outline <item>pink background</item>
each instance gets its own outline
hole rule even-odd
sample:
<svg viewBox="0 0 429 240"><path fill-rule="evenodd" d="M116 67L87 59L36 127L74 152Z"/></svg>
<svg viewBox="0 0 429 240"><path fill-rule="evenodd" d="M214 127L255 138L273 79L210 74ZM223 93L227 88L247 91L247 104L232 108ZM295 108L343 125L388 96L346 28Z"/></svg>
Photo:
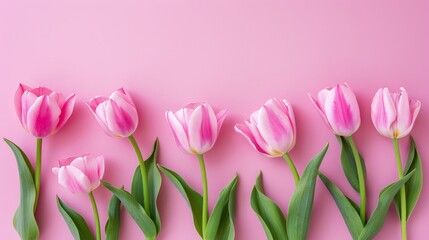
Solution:
<svg viewBox="0 0 429 240"><path fill-rule="evenodd" d="M159 162L181 174L196 189L201 190L199 167L195 157L181 152L176 145L164 118L165 110L175 110L192 101L207 101L217 109L226 108L230 110L215 147L206 155L209 183L210 209L212 209L220 191L237 172L240 177L238 190L236 226L236 239L265 239L264 230L249 204L250 193L258 172L262 169L267 194L276 201L285 213L294 187L293 178L286 164L281 159L269 159L255 152L247 142L233 130L234 124L242 121L271 97L286 98L293 104L297 120L298 141L291 154L301 174L310 158L328 142L332 144L321 169L357 201L358 197L346 181L339 162L339 146L308 99L307 92L316 95L321 88L346 81L356 93L361 108L362 125L354 138L366 161L368 177L369 212L375 208L379 190L397 178L391 141L379 135L372 125L369 112L372 97L378 88L386 86L393 90L404 86L411 96L422 101L422 109L412 132L419 147L424 166L424 175L429 175L426 161L429 157L427 126L429 98L427 84L429 76L429 3L421 1L318 1L313 3L292 1L154 1L41 1L8 1L0 0L0 77L2 85L0 116L0 135L9 138L18 144L34 159L35 139L23 130L14 111L13 96L20 81L34 87L42 85L66 94L77 93L77 101L73 115L61 132L44 140L42 187L38 216L41 233L40 239L73 239L55 204L56 194L78 211L94 226L89 199L85 196L76 196L60 187L51 171L59 158L86 153L103 153L106 158L105 180L118 186L124 184L128 190L137 161L131 146L126 140L106 137L83 102L96 95L107 95L121 85L128 90L137 104L140 120L136 135L146 157L155 138L159 137L161 146ZM180 194L168 180L164 178L159 203L163 229L158 239L198 239L188 207ZM19 239L12 226L12 218L19 200L19 182L17 168L12 152L1 142L0 225L1 239ZM318 180L309 240L351 239L337 207L322 183ZM409 222L409 240L428 239L429 193L424 179L424 188L419 202ZM383 231L374 239L400 239L400 227L395 211L391 207ZM124 210L121 239L141 239L143 234ZM99 207L103 226L106 219L106 208L111 194L101 187L95 193ZM408 148L408 140L400 140L404 157Z"/></svg>

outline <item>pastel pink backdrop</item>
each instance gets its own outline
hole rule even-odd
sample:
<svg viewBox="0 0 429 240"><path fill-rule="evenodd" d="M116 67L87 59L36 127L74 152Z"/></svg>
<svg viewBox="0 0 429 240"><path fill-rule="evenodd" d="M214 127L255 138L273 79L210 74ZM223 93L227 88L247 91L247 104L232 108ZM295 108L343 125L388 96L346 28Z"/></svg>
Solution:
<svg viewBox="0 0 429 240"><path fill-rule="evenodd" d="M429 70L429 3L421 1L394 2L390 1L302 1L125 1L6 1L0 0L0 78L1 84L0 135L17 142L33 160L36 140L23 130L14 111L13 96L19 81L34 87L42 85L67 94L77 92L77 101L74 113L66 126L56 135L44 140L41 199L37 214L41 231L40 239L73 239L55 204L56 194L78 211L94 226L89 199L85 196L73 195L59 185L51 171L58 159L87 152L106 155L105 180L118 186L123 184L129 189L131 177L137 161L131 146L126 140L111 138L105 135L83 102L96 95L105 95L122 86L130 92L138 107L140 122L136 135L146 157L156 136L160 139L160 163L180 173L196 189L201 190L199 167L195 157L181 152L176 145L164 118L165 110L175 110L192 101L207 101L217 109L226 108L230 110L215 146L206 156L211 210L220 191L237 172L240 176L237 202L236 239L265 239L264 230L249 204L250 193L258 172L262 169L267 194L276 201L285 213L294 187L293 177L286 164L281 159L269 159L257 153L233 128L235 123L240 122L271 97L286 98L292 103L296 114L298 136L296 146L291 155L301 173L310 158L318 152L327 141L332 144L320 169L355 199L359 200L343 176L339 160L339 146L308 99L307 92L315 95L323 87L346 81L357 95L362 115L362 125L354 138L366 161L368 176L369 212L375 208L379 190L397 178L392 143L377 133L370 120L370 105L373 95L379 87L389 87L392 91L404 86L411 96L422 101L422 109L412 132L419 147L424 166L424 175L428 177L429 139L427 131L429 98L428 90ZM165 177L159 199L162 227L159 239L198 239L188 207L180 194ZM12 218L19 200L19 181L15 159L5 143L1 143L0 191L0 239L19 239L12 226ZM351 239L337 207L322 183L318 180L309 240ZM425 178L421 198L409 223L409 240L428 239L429 201L428 183ZM400 227L395 210L391 207L383 229L375 239L400 239ZM124 210L120 239L142 239L143 234ZM101 187L95 193L104 227L108 202L111 194ZM408 147L408 140L400 140L404 157Z"/></svg>

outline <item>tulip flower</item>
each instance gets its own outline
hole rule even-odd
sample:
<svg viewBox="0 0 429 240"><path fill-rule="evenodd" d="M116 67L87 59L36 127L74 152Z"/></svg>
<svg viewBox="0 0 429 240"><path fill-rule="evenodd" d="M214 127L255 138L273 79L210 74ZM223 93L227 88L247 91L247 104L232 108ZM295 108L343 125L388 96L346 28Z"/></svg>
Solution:
<svg viewBox="0 0 429 240"><path fill-rule="evenodd" d="M202 228L202 236L205 240L205 232L208 220L208 188L206 170L203 155L212 148L216 141L223 122L227 114L227 110L222 110L216 113L208 103L192 103L175 112L167 111L165 115L168 123L178 146L181 150L187 153L196 154L198 157L201 171L203 186L203 195Z"/></svg>
<svg viewBox="0 0 429 240"><path fill-rule="evenodd" d="M20 84L15 94L15 107L17 114L24 129L37 138L35 175L34 178L36 190L36 199L35 206L37 206L38 199L40 192L41 157L42 151L42 138L55 134L60 129L64 126L72 114L75 102L75 94L73 94L66 99L62 93L58 93L44 87L34 88L29 87L23 84Z"/></svg>
<svg viewBox="0 0 429 240"><path fill-rule="evenodd" d="M15 94L15 106L17 114L24 128L37 138L44 138L57 132L61 128L62 128L70 117L73 111L75 100L75 94L73 94L66 99L63 94L54 92L47 88L41 87L33 89L21 83Z"/></svg>
<svg viewBox="0 0 429 240"><path fill-rule="evenodd" d="M360 216L363 224L365 223L366 207L366 193L365 178L360 156L352 136L356 132L360 126L360 112L356 97L347 84L337 84L335 87L322 89L318 94L317 99L314 99L309 93L309 97L329 128L333 131L334 134L340 137L344 137L348 142L352 151L355 162L358 175L360 198ZM349 174L345 171L346 176Z"/></svg>
<svg viewBox="0 0 429 240"><path fill-rule="evenodd" d="M408 94L404 88L400 88L401 93L392 93L386 88L380 88L374 96L371 106L371 115L374 126L380 134L393 140L393 142L399 179L402 179L404 176L400 151L398 139L407 136L411 131L420 109L421 105L420 101L409 98ZM402 240L407 239L407 212L406 189L404 184L400 191L400 215L402 235Z"/></svg>
<svg viewBox="0 0 429 240"><path fill-rule="evenodd" d="M139 120L137 110L131 97L123 88L119 88L111 94L109 98L105 97L96 97L90 100L87 104L91 110L99 124L108 136L122 138L128 137L136 153L139 162L142 178L144 202L144 208L147 214L150 215L149 184L147 171L141 151L133 135L138 125Z"/></svg>
<svg viewBox="0 0 429 240"><path fill-rule="evenodd" d="M94 216L96 223L96 230L97 240L101 240L101 232L99 216L96 203L94 197L93 192L99 185L104 173L104 157L101 155L97 156L86 155L79 157L72 157L59 161L59 166L52 169L53 173L57 175L59 184L74 194L81 193L88 193L93 209Z"/></svg>
<svg viewBox="0 0 429 240"><path fill-rule="evenodd" d="M137 111L133 101L128 93L122 88L120 88L112 93L109 98L105 97L96 97L90 100L91 101L87 104L92 111L96 119L100 125L107 135L114 137L128 137L134 133L137 127L139 121Z"/></svg>
<svg viewBox="0 0 429 240"><path fill-rule="evenodd" d="M374 126L381 135L392 139L396 138L398 139L407 136L411 131L420 109L421 105L420 101L409 99L406 89L402 88L400 93L390 93L387 88L380 88L374 96L371 108L371 115Z"/></svg>
<svg viewBox="0 0 429 240"><path fill-rule="evenodd" d="M257 111L253 112L245 122L245 124L235 124L235 130L246 138L255 149L261 153L269 157L283 157L291 169L296 183L297 184L299 180L299 175L288 153L293 149L296 141L296 125L293 110L291 104L286 100L281 100L274 98L269 100L261 107Z"/></svg>
<svg viewBox="0 0 429 240"><path fill-rule="evenodd" d="M211 106L206 103L192 103L174 113L170 111L166 111L166 118L175 138L176 141L179 148L186 152L193 154L203 154L211 149L216 141L218 135L223 122L227 114L227 110L221 110L216 114L211 107Z"/></svg>
<svg viewBox="0 0 429 240"><path fill-rule="evenodd" d="M332 88L325 88L318 93L317 99L315 99L310 96L310 98L327 125L336 135L348 137L349 136L356 132L360 125L360 116L358 103L354 94L346 84L339 85L339 84Z"/></svg>

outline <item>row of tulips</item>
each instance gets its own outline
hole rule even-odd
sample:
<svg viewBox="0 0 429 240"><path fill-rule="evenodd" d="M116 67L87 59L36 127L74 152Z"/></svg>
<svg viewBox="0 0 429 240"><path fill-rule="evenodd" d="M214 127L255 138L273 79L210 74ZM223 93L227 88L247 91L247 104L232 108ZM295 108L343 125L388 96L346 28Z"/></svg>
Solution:
<svg viewBox="0 0 429 240"><path fill-rule="evenodd" d="M356 97L346 84L320 90L316 98L310 98L328 126L337 137L341 146L340 158L344 173L352 187L360 195L360 204L355 203L319 170L328 145L308 163L301 177L289 154L296 142L296 122L291 104L287 100L270 99L259 109L251 114L244 124L237 124L234 129L246 138L257 151L269 157L282 157L292 171L296 187L289 204L287 219L275 202L265 195L262 184L262 172L258 177L251 195L251 205L261 222L268 239L286 239L297 240L306 239L312 211L316 180L318 175L335 200L353 239L367 240L376 235L383 225L390 203L394 201L402 227L402 239L407 239L406 224L418 200L422 186L422 169L421 162L413 141L411 140L409 156L404 170L400 156L398 139L407 136L412 128L420 109L420 102L409 98L406 91L401 88L401 93L391 93L385 88L378 90L371 105L372 120L378 132L393 140L399 179L381 191L378 204L371 216L367 216L366 201L366 172L364 160L358 150L352 136L360 127L360 112ZM202 239L234 239L235 194L238 181L238 175L223 189L211 214L208 208L208 182L203 154L213 148L228 110L222 110L216 113L208 103L193 103L175 112L167 111L166 118L179 148L185 152L197 156L200 165L203 189L202 195L190 187L180 175L169 169L157 164L158 140L155 141L151 155L145 160L133 135L138 125L138 114L133 100L124 89L119 89L107 97L95 97L87 103L99 124L107 135L118 138L128 138L136 153L138 164L134 173L130 191L116 187L102 180L105 166L103 156L84 155L59 161L59 166L51 170L57 175L59 184L73 193L83 193L88 195L93 208L96 225L96 240L101 239L101 226L96 201L92 192L101 184L113 193L109 206L105 232L106 239L119 239L121 204L125 208L148 239L155 239L160 232L161 223L156 200L162 184L160 170L178 189L191 209L196 230ZM22 239L38 239L39 230L35 216L40 188L40 179L42 152L42 139L55 133L67 122L73 111L75 95L65 98L63 94L54 92L46 88L33 88L20 84L15 96L15 105L18 116L24 128L37 139L35 168L21 149L9 140L5 140L15 154L19 171L21 192L20 203L14 217L14 227ZM58 208L75 239L95 239L84 218L57 197Z"/></svg>

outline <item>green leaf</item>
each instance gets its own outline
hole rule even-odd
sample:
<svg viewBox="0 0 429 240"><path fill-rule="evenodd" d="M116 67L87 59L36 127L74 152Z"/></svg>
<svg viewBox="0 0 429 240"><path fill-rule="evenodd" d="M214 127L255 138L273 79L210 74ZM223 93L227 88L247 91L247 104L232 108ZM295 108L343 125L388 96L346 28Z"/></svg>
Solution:
<svg viewBox="0 0 429 240"><path fill-rule="evenodd" d="M411 178L415 171L412 171L400 180L384 188L380 193L379 200L376 208L368 221L361 234L358 240L366 240L370 239L374 236L379 232L383 225L390 205L394 197L398 192L403 185Z"/></svg>
<svg viewBox="0 0 429 240"><path fill-rule="evenodd" d="M160 232L161 224L159 212L157 206L157 200L161 185L162 180L161 175L157 167L156 161L159 147L159 142L157 138L154 144L152 152L148 159L145 160L144 163L147 170L148 178L150 209L150 213L152 221L156 224L157 234ZM141 206L144 206L143 188L141 171L139 166L137 166L133 177L131 189L131 193Z"/></svg>
<svg viewBox="0 0 429 240"><path fill-rule="evenodd" d="M36 197L36 190L34 180L34 172L30 162L24 152L15 144L7 139L4 139L9 146L13 152L15 156L18 168L20 183L20 202L19 206L14 215L13 224L16 230L20 236L22 240L31 240L38 239L39 233L39 229L35 217L34 213Z"/></svg>
<svg viewBox="0 0 429 240"><path fill-rule="evenodd" d="M194 225L197 231L201 237L203 236L202 231L202 219L203 199L201 195L189 186L186 182L180 175L169 169L162 166L158 165L160 170L165 174L176 187L182 195L187 203L191 210L193 215Z"/></svg>
<svg viewBox="0 0 429 240"><path fill-rule="evenodd" d="M405 183L406 195L407 219L408 220L417 203L422 189L423 175L422 164L420 156L416 148L415 143L413 138L411 136L410 143L410 148L406 166L404 171L404 175L414 170L416 170L414 174L410 179L410 180ZM401 218L400 209L400 193L397 193L394 200L395 205L399 218Z"/></svg>
<svg viewBox="0 0 429 240"><path fill-rule="evenodd" d="M215 206L208 222L205 236L207 240L234 240L235 238L234 220L235 214L235 197L237 184L238 180L238 176L236 175L233 180L229 183L221 193L218 201Z"/></svg>
<svg viewBox="0 0 429 240"><path fill-rule="evenodd" d="M57 196L56 199L58 208L60 212L67 224L75 240L93 240L94 238L88 225L82 216L69 207Z"/></svg>
<svg viewBox="0 0 429 240"><path fill-rule="evenodd" d="M119 199L126 209L131 216L143 232L147 238L155 238L157 235L157 231L155 223L152 220L147 214L144 209L134 197L128 192L119 188L117 188L106 182L102 181L100 182L109 190Z"/></svg>
<svg viewBox="0 0 429 240"><path fill-rule="evenodd" d="M288 239L286 227L286 220L281 210L276 203L266 196L263 189L262 182L262 171L257 178L256 183L252 191L251 196L250 202L252 208L259 218L262 225L264 229L268 240L286 240Z"/></svg>
<svg viewBox="0 0 429 240"><path fill-rule="evenodd" d="M289 239L298 240L305 240L308 232L310 221L313 205L314 196L316 180L318 174L318 170L323 159L327 151L329 144L327 144L320 153L313 158L308 164L303 173L291 198L288 210L287 225L288 235Z"/></svg>
<svg viewBox="0 0 429 240"><path fill-rule="evenodd" d="M110 201L108 208L108 219L105 226L106 240L117 240L119 239L120 229L120 209L121 203L119 199L113 194ZM123 190L123 186L121 189Z"/></svg>
<svg viewBox="0 0 429 240"><path fill-rule="evenodd" d="M356 164L351 146L350 145L350 144L345 137L341 136L337 136L337 138L341 145L341 163L343 170L344 173L347 179L356 192L359 192L359 182ZM364 178L366 175L366 169L365 162L363 158L359 152L360 159L364 174Z"/></svg>
<svg viewBox="0 0 429 240"><path fill-rule="evenodd" d="M339 188L324 175L321 173L319 173L319 177L327 188L331 195L335 201L341 213L351 235L354 240L358 239L364 227L360 218L359 211L359 207L352 201L343 194Z"/></svg>

